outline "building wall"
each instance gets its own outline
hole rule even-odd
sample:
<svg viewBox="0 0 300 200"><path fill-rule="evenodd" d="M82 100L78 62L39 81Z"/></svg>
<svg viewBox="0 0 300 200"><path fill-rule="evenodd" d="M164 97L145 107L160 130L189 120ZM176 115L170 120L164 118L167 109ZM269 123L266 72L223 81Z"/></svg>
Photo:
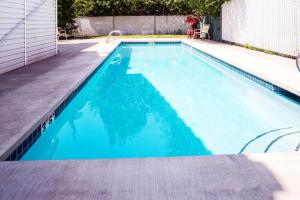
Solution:
<svg viewBox="0 0 300 200"><path fill-rule="evenodd" d="M300 0L232 0L222 5L222 38L223 40L240 44L248 44L255 47L293 56L296 56L300 51Z"/></svg>
<svg viewBox="0 0 300 200"><path fill-rule="evenodd" d="M16 0L12 1L6 0L1 0L0 3L0 74L32 63L51 56L55 55L57 51L56 40L56 0Z"/></svg>
<svg viewBox="0 0 300 200"><path fill-rule="evenodd" d="M142 34L146 35L149 34L167 34L182 33L186 33L188 27L185 23L186 16L117 16L115 17L80 17L76 20L78 27L79 36L95 36L108 35L110 31L115 30L121 30L125 34L129 35Z"/></svg>

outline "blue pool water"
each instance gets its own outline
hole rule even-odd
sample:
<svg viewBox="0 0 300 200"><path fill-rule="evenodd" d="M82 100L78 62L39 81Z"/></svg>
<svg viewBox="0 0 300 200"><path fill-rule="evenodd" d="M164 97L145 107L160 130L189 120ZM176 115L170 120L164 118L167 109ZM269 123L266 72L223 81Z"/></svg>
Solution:
<svg viewBox="0 0 300 200"><path fill-rule="evenodd" d="M223 64L181 43L167 44L128 44L124 43L119 46L64 110L22 158L22 160L116 158L176 156L204 155L291 151L296 149L300 141L300 105L281 96L229 69Z"/></svg>

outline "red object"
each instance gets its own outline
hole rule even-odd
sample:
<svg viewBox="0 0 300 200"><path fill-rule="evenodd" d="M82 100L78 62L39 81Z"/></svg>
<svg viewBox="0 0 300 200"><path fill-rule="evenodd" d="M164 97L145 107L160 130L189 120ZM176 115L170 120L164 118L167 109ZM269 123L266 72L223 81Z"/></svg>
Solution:
<svg viewBox="0 0 300 200"><path fill-rule="evenodd" d="M191 38L193 36L195 28L196 30L199 22L199 19L191 15L187 17L186 22L186 23L190 24L188 25L190 26L188 31L187 32L188 37Z"/></svg>
<svg viewBox="0 0 300 200"><path fill-rule="evenodd" d="M189 29L187 32L188 38L192 38L192 37L194 34L194 30L193 29Z"/></svg>
<svg viewBox="0 0 300 200"><path fill-rule="evenodd" d="M187 17L186 22L189 24L192 29L196 29L198 25L199 21L199 19L198 18L191 15Z"/></svg>

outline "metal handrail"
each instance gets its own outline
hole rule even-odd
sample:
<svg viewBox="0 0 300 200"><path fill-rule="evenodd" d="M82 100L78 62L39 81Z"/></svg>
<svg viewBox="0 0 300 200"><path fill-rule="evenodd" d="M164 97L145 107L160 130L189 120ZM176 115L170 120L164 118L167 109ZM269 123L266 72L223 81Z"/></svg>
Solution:
<svg viewBox="0 0 300 200"><path fill-rule="evenodd" d="M276 129L266 132L265 132L257 136L246 143L242 148L239 153L240 154L244 153L243 152L249 145L257 140L262 137L272 133L277 133L279 131L294 128L292 127L285 127L283 128Z"/></svg>
<svg viewBox="0 0 300 200"><path fill-rule="evenodd" d="M300 53L296 58L296 65L299 72L300 72Z"/></svg>
<svg viewBox="0 0 300 200"><path fill-rule="evenodd" d="M5 34L4 35L0 40L0 44L4 41L7 36L14 30L29 17L34 13L45 4L48 0L44 0L39 6L35 7L36 8L29 13L23 18L13 27Z"/></svg>
<svg viewBox="0 0 300 200"><path fill-rule="evenodd" d="M119 38L123 35L122 31L118 30L114 30L110 32L106 39L106 43L110 42L111 37L112 38L117 38L115 37L119 36ZM119 35L116 35L117 34Z"/></svg>

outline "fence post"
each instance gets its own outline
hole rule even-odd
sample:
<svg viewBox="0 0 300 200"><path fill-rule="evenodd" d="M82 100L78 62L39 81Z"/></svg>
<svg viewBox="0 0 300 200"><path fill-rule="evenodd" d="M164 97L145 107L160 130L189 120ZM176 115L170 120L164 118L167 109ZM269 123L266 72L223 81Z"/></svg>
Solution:
<svg viewBox="0 0 300 200"><path fill-rule="evenodd" d="M222 42L223 41L222 34L223 30L221 29L223 28L222 23L222 8L221 6L220 20L220 41Z"/></svg>
<svg viewBox="0 0 300 200"><path fill-rule="evenodd" d="M155 36L156 34L156 15L154 15L154 31L153 32Z"/></svg>
<svg viewBox="0 0 300 200"><path fill-rule="evenodd" d="M26 39L27 35L27 24L26 26L27 20L27 7L26 9L27 5L26 6L27 2L26 1L28 0L24 0L24 66L28 65L27 64L27 37Z"/></svg>
<svg viewBox="0 0 300 200"><path fill-rule="evenodd" d="M115 16L113 16L113 25L112 23L113 27L113 30L115 30Z"/></svg>
<svg viewBox="0 0 300 200"><path fill-rule="evenodd" d="M55 19L55 30L56 44L56 56L58 53L58 38L57 34L58 30L58 2L59 1L55 0L55 16L56 14Z"/></svg>

